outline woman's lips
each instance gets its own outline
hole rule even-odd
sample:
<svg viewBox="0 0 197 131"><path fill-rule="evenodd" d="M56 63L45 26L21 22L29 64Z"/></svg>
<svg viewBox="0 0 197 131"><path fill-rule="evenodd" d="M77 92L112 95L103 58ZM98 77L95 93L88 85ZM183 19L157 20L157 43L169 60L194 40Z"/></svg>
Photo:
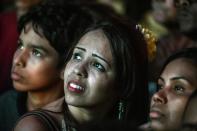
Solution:
<svg viewBox="0 0 197 131"><path fill-rule="evenodd" d="M158 110L151 110L149 114L149 117L152 119L157 119L162 117L163 115L164 117L163 113L162 113Z"/></svg>
<svg viewBox="0 0 197 131"><path fill-rule="evenodd" d="M84 92L85 88L78 83L79 82L74 81L70 81L67 86L68 90L71 92L80 93Z"/></svg>

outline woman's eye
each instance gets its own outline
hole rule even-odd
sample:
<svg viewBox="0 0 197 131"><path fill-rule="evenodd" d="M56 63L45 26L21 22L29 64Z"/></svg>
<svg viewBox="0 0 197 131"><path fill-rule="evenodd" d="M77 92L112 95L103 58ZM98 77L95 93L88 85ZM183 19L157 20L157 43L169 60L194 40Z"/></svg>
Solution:
<svg viewBox="0 0 197 131"><path fill-rule="evenodd" d="M42 55L42 54L39 50L35 49L33 49L32 52L33 55L37 57L41 57Z"/></svg>
<svg viewBox="0 0 197 131"><path fill-rule="evenodd" d="M174 88L175 91L178 92L184 92L184 87L179 85L175 85Z"/></svg>
<svg viewBox="0 0 197 131"><path fill-rule="evenodd" d="M81 60L81 57L79 53L74 53L73 55L73 59L76 60Z"/></svg>
<svg viewBox="0 0 197 131"><path fill-rule="evenodd" d="M104 66L97 62L94 62L93 65L95 67L100 71L103 72L105 72L105 70Z"/></svg>
<svg viewBox="0 0 197 131"><path fill-rule="evenodd" d="M160 89L164 89L163 88L162 84L158 84L157 82L157 91L162 90Z"/></svg>

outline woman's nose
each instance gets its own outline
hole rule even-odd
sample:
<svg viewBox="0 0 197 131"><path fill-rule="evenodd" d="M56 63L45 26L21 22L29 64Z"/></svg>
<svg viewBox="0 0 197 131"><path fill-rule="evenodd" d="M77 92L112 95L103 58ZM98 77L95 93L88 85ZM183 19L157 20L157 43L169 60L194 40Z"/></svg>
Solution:
<svg viewBox="0 0 197 131"><path fill-rule="evenodd" d="M155 103L162 104L166 104L167 102L167 93L166 95L167 91L166 93L165 89L162 89L160 90L154 94L152 99Z"/></svg>
<svg viewBox="0 0 197 131"><path fill-rule="evenodd" d="M87 70L88 66L87 68L88 65L84 63L79 63L74 69L74 73L79 76L85 78L88 76Z"/></svg>

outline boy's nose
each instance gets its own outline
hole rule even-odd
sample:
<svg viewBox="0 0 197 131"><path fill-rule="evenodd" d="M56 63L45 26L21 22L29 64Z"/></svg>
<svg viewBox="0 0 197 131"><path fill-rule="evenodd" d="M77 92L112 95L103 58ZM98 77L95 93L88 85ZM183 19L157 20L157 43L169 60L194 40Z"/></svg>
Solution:
<svg viewBox="0 0 197 131"><path fill-rule="evenodd" d="M13 62L16 66L25 67L26 66L26 62L28 58L28 52L25 50L17 50L15 53L14 57L13 60L14 58Z"/></svg>

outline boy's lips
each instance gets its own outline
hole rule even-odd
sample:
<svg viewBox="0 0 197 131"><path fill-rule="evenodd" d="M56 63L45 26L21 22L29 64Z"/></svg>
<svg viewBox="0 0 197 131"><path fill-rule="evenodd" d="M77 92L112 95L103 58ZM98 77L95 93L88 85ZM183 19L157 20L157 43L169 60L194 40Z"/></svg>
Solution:
<svg viewBox="0 0 197 131"><path fill-rule="evenodd" d="M22 77L19 73L15 72L12 72L11 75L12 80L18 81L18 80L22 79Z"/></svg>

